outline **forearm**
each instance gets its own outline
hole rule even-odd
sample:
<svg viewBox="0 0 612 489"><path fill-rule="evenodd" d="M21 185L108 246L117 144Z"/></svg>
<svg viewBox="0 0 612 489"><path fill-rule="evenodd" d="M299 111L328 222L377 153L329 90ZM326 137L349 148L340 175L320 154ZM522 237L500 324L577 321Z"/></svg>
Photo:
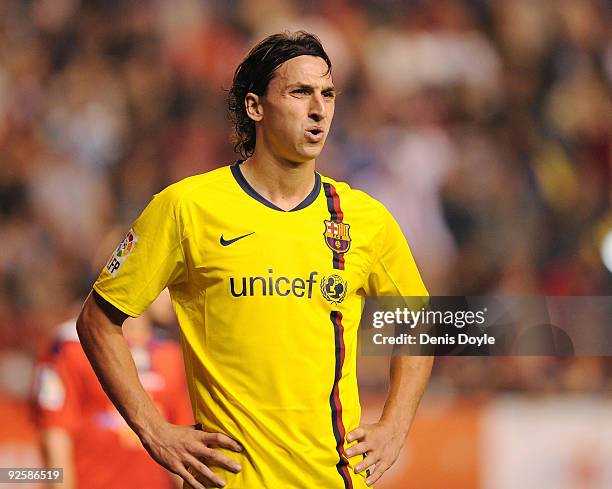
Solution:
<svg viewBox="0 0 612 489"><path fill-rule="evenodd" d="M129 425L141 438L149 436L164 420L141 384L136 367L122 332L121 326L112 323L100 309L90 294L77 321L77 329L82 346L105 392Z"/></svg>
<svg viewBox="0 0 612 489"><path fill-rule="evenodd" d="M390 362L390 384L388 393L381 417L380 422L389 425L396 434L404 439L408 433L427 384L433 363L433 357L407 356L393 356Z"/></svg>
<svg viewBox="0 0 612 489"><path fill-rule="evenodd" d="M366 484L370 485L376 482L389 467L396 461L413 421L416 411L424 392L430 374L433 361L432 357L393 356L391 360L390 371L390 386L386 402L379 423L361 426L347 435L348 442L356 440L360 441L346 450L347 457L351 457L361 454L366 456L353 467L356 474L366 471Z"/></svg>
<svg viewBox="0 0 612 489"><path fill-rule="evenodd" d="M82 346L103 388L115 406L130 426L139 436L144 446L155 461L170 471L178 475L192 487L196 489L204 489L204 485L197 480L189 470L196 470L209 485L205 487L223 487L225 483L222 478L213 472L207 464L216 465L237 474L241 469L240 464L214 449L223 448L238 452L244 450L236 441L221 433L212 433L197 429L193 426L180 426L169 423L161 415L144 389L139 379L137 370L120 326L112 322L96 303L95 299L90 294L77 321L77 330Z"/></svg>

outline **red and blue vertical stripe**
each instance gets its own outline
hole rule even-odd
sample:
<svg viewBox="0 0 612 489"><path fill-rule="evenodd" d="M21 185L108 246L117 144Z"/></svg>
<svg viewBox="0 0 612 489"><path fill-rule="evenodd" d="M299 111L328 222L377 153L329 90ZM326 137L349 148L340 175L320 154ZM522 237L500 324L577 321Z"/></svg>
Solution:
<svg viewBox="0 0 612 489"><path fill-rule="evenodd" d="M336 191L335 187L329 183L323 183L324 190L326 197L328 210L330 214L330 220L334 222L343 222L344 215L340 205L340 198ZM344 253L339 253L333 250L333 269L344 270L345 264Z"/></svg>
<svg viewBox="0 0 612 489"><path fill-rule="evenodd" d="M335 347L335 374L333 387L329 399L331 410L331 414L333 431L336 442L336 448L339 458L336 468L344 483L344 489L353 489L352 480L349 473L347 457L344 452L344 446L345 430L342 418L342 406L339 393L339 384L342 374L342 369L345 357L344 332L344 328L342 322L342 315L340 311L331 311L330 318L334 329Z"/></svg>

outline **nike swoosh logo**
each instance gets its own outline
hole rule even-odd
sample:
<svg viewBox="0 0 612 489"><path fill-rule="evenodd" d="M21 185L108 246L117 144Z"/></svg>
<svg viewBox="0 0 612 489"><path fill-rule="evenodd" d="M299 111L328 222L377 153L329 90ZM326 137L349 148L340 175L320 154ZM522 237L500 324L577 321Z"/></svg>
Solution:
<svg viewBox="0 0 612 489"><path fill-rule="evenodd" d="M223 246L227 246L241 239L251 235L255 233L256 232L252 232L229 240L225 240L222 234L220 238L219 243Z"/></svg>

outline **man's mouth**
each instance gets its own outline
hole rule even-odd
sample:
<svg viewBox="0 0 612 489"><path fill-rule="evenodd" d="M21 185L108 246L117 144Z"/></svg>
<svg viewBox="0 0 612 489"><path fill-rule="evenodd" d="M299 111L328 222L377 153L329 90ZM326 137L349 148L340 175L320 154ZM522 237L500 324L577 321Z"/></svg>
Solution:
<svg viewBox="0 0 612 489"><path fill-rule="evenodd" d="M322 139L324 132L322 128L314 127L316 128L311 128L306 131L307 138L311 141L314 142L318 142Z"/></svg>

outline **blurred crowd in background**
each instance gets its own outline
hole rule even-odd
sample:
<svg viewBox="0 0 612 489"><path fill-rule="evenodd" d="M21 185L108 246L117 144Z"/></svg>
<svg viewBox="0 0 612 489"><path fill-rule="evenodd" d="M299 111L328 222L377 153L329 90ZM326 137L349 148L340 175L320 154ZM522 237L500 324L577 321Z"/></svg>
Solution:
<svg viewBox="0 0 612 489"><path fill-rule="evenodd" d="M404 230L431 294L611 295L612 275L601 262L599 246L612 227L611 125L612 27L609 5L605 0L355 0L298 2L294 0L3 0L0 4L0 373L5 394L27 396L34 358L59 323L74 315L106 260L153 194L174 181L235 161L225 103L235 67L255 41L275 31L305 29L318 34L332 59L334 83L340 90L331 134L318 163L320 172L367 191L387 205ZM612 361L601 358L446 358L438 359L431 388L437 392L491 393L500 390L538 392L611 390ZM363 383L366 388L383 389L386 371L364 358Z"/></svg>

